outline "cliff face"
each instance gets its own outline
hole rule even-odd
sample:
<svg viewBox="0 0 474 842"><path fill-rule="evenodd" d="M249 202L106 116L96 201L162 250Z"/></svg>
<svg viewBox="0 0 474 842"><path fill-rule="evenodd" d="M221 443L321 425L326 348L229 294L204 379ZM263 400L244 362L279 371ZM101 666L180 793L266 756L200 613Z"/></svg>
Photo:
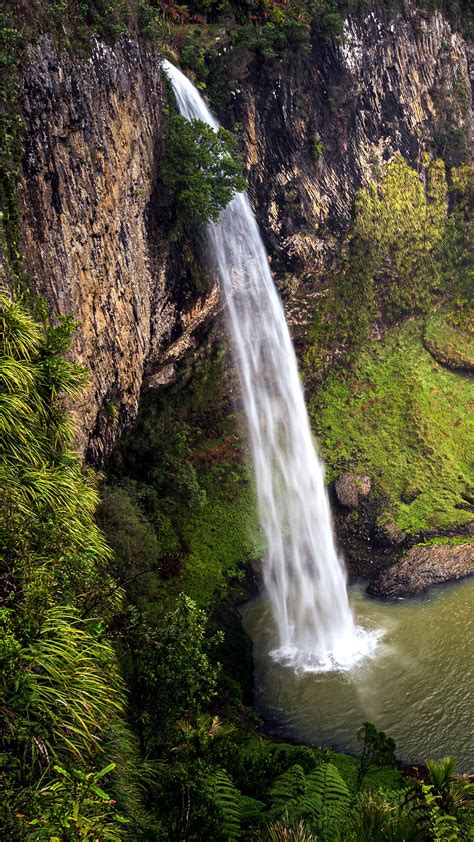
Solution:
<svg viewBox="0 0 474 842"><path fill-rule="evenodd" d="M173 361L193 342L193 332L216 302L215 290L198 297L183 293L183 267L173 255L158 221L165 198L157 187L162 150L166 100L158 59L127 40L113 50L97 42L88 60L74 61L65 53L59 55L45 39L29 48L28 63L24 73L22 101L27 130L22 191L22 228L27 268L37 289L45 296L55 314L73 314L79 323L72 350L73 356L90 370L90 384L74 408L77 419L78 445L91 461L100 463L118 437L134 420L145 372L157 382L173 376Z"/></svg>
<svg viewBox="0 0 474 842"><path fill-rule="evenodd" d="M90 384L76 409L80 449L98 464L135 417L142 383L154 387L173 378L174 362L199 336L199 329L216 309L219 291L210 282L199 292L192 280L192 260L183 258L183 249L168 243L159 220L166 200L159 182L166 100L157 57L125 39L113 49L96 43L89 59L77 60L56 52L45 38L29 48L29 59L24 72L22 100L27 129L22 196L22 225L27 267L37 289L48 299L54 313L73 313L79 323L72 354L91 371ZM363 19L348 18L340 41L323 40L314 32L310 52L270 70L254 61L241 73L222 121L232 126L240 121L251 196L279 281L288 285L288 316L302 331L324 289L321 279L336 255L349 228L356 190L375 176L397 150L417 165L424 149L442 143L454 159L466 137L468 76L465 44L438 12L429 17L409 5L390 22L372 13Z"/></svg>
<svg viewBox="0 0 474 842"><path fill-rule="evenodd" d="M291 273L289 308L299 322L311 313L324 271L331 265L350 226L355 192L381 173L383 165L399 150L413 166L419 166L423 150L432 150L457 164L469 142L470 90L466 44L438 11L430 16L407 3L404 13L387 20L371 11L364 19L348 17L340 40L329 41L313 36L310 52L281 65L281 70L270 75L258 62L248 67L236 87L228 123L243 123L244 147L251 195L273 263L273 268L280 280Z"/></svg>

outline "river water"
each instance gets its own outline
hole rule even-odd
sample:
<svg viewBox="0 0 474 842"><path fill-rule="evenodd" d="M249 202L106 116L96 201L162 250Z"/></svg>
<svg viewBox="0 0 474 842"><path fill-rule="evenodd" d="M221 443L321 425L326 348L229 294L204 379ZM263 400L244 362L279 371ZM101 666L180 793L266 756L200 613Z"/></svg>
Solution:
<svg viewBox="0 0 474 842"><path fill-rule="evenodd" d="M398 758L409 763L451 754L456 758L459 772L474 772L473 723L474 656L472 642L474 623L472 608L474 597L474 578L435 589L426 596L389 603L368 599L361 583L350 587L350 601L358 625L371 631L383 630L383 635L373 655L348 672L298 672L275 661L269 654L275 646L276 632L267 600L264 595L245 605L242 611L244 625L254 644L256 705L261 714L275 726L281 735L311 744L329 745L342 751L357 752L356 732L364 720L369 720L396 740Z"/></svg>

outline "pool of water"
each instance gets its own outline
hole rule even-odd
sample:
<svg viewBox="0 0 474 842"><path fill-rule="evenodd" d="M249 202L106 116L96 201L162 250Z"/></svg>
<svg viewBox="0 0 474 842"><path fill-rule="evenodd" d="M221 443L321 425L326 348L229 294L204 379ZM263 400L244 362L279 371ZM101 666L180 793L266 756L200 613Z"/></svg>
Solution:
<svg viewBox="0 0 474 842"><path fill-rule="evenodd" d="M277 645L275 628L268 603L264 595L243 606L242 613L244 625L254 644L256 706L262 715L276 726L281 734L311 744L326 744L343 751L357 751L356 733L363 721L369 720L396 740L398 758L409 763L451 754L456 757L459 772L474 772L473 719L474 661L473 633L474 578L433 590L422 598L385 602L368 599L361 583L350 588L350 601L358 625L370 631L383 630L374 655L347 672L296 673L293 669L276 662L269 654Z"/></svg>

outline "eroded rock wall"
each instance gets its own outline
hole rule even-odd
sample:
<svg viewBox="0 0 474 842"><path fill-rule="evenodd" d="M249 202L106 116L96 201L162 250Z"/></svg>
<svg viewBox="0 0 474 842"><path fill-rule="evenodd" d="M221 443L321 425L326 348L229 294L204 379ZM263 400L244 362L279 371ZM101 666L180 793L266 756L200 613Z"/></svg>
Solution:
<svg viewBox="0 0 474 842"><path fill-rule="evenodd" d="M380 175L384 165L398 150L415 166L420 166L423 150L431 150L459 163L469 146L470 90L467 47L461 35L454 32L440 13L428 14L408 2L400 13L390 19L375 10L363 17L348 17L340 39L322 39L314 32L310 52L271 68L256 61L245 70L234 91L227 122L243 124L244 150L252 199L277 275L293 292L288 301L289 312L299 322L310 316L326 270L330 267L350 227L356 191Z"/></svg>
<svg viewBox="0 0 474 842"><path fill-rule="evenodd" d="M159 171L163 148L166 99L158 57L126 39L113 49L96 42L90 57L79 60L58 52L48 40L42 39L29 49L23 81L22 105L27 127L23 182L21 191L23 240L27 267L35 288L46 298L54 314L73 314L79 323L72 350L74 358L90 370L89 385L75 406L79 447L93 463L100 464L120 434L129 427L135 417L144 376L149 375L157 382L172 378L174 361L193 341L193 332L209 314L216 300L216 289L197 295L183 294L181 257L171 248L159 222L167 199L159 185Z"/></svg>

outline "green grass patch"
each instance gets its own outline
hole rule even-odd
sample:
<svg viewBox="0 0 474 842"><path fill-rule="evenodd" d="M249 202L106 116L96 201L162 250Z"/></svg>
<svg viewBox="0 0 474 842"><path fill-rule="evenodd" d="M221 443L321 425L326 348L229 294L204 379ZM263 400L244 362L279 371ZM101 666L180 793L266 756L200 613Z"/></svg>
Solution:
<svg viewBox="0 0 474 842"><path fill-rule="evenodd" d="M374 767L368 771L361 784L361 790L377 791L381 789L390 791L402 788L406 783L402 773L398 769L391 767L382 768ZM350 755L335 753L332 756L330 761L338 770L348 787L350 791L355 792L357 785L357 777L359 765L359 761L357 757Z"/></svg>
<svg viewBox="0 0 474 842"><path fill-rule="evenodd" d="M440 546L444 545L453 546L460 546L460 545L472 543L474 540L471 536L461 535L462 536L451 537L447 537L435 538L424 542L420 542L417 546Z"/></svg>
<svg viewBox="0 0 474 842"><path fill-rule="evenodd" d="M345 471L363 472L371 476L378 490L388 497L388 513L396 519L399 527L410 532L422 529L440 529L460 525L473 518L465 508L471 494L474 387L471 379L440 366L422 345L422 323L413 320L393 329L381 342L366 342L350 369L335 368L310 404L310 413L327 464L329 481Z"/></svg>
<svg viewBox="0 0 474 842"><path fill-rule="evenodd" d="M427 348L437 361L443 364L456 369L467 369L474 370L474 323L472 319L472 312L468 313L471 318L465 318L463 313L449 308L440 308L427 319L424 334L424 341Z"/></svg>

